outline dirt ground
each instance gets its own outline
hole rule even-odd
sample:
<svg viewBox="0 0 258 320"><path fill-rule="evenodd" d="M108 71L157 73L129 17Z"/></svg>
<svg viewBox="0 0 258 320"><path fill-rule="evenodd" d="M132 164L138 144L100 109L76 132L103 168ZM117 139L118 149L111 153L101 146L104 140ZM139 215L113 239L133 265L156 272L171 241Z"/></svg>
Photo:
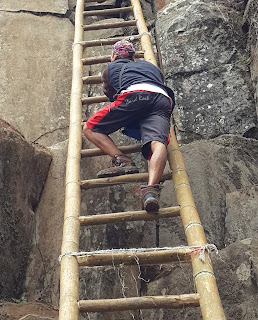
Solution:
<svg viewBox="0 0 258 320"><path fill-rule="evenodd" d="M58 312L57 308L39 303L24 303L26 302L18 303L7 303L5 302L1 303L0 301L0 320L20 320L24 319L25 320L54 320L58 319ZM31 315L30 317L28 316Z"/></svg>

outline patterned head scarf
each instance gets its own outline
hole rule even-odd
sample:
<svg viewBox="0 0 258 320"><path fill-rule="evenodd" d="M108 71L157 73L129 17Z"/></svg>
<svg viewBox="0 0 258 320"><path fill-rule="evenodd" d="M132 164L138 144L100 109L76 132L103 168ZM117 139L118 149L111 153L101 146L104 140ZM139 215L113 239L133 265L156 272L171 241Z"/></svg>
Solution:
<svg viewBox="0 0 258 320"><path fill-rule="evenodd" d="M117 54L122 57L125 58L129 57L131 58L135 52L135 49L132 43L126 40L122 40L117 42L116 42L113 47L113 53Z"/></svg>

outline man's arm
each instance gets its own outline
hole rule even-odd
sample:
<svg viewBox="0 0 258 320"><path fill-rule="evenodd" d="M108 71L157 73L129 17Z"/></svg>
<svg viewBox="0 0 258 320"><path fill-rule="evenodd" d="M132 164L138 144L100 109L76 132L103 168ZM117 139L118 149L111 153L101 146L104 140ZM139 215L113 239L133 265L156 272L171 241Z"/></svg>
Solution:
<svg viewBox="0 0 258 320"><path fill-rule="evenodd" d="M113 97L116 93L115 89L109 84L108 75L108 67L106 67L103 72L102 74L103 88L103 93L108 97L110 101L114 101L114 99Z"/></svg>

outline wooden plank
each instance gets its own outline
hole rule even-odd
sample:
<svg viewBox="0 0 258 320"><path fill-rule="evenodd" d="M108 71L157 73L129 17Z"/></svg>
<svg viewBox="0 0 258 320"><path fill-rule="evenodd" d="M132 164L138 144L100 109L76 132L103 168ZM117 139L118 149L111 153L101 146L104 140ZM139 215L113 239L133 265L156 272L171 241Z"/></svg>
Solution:
<svg viewBox="0 0 258 320"><path fill-rule="evenodd" d="M82 103L83 105L87 105L97 103L105 102L109 101L107 97L105 96L94 96L96 97L92 97L82 98Z"/></svg>
<svg viewBox="0 0 258 320"><path fill-rule="evenodd" d="M99 39L87 41L83 41L82 44L83 47L88 47L101 46L115 44L116 42L121 40L125 38L126 37L122 36L120 37L109 38L103 39Z"/></svg>
<svg viewBox="0 0 258 320"><path fill-rule="evenodd" d="M127 183L144 182L148 181L149 174L147 173L137 173L135 174L131 174L118 176L114 177L85 180L81 181L81 188L84 189L96 188L105 187L113 185L117 185ZM161 179L161 181L170 180L171 178L171 174L170 172L168 173L164 173Z"/></svg>
<svg viewBox="0 0 258 320"><path fill-rule="evenodd" d="M84 58L82 59L82 63L85 65L90 65L102 63L106 63L110 62L110 55L104 55L106 56L92 57L88 58ZM143 58L144 56L144 52L142 51L136 51L135 55L135 58Z"/></svg>
<svg viewBox="0 0 258 320"><path fill-rule="evenodd" d="M162 250L156 250L143 252L141 251L137 252L137 249L132 250L128 249L124 249L121 253L116 253L114 250L114 253L88 253L84 255L77 256L77 259L79 266L86 266L90 267L95 266L111 266L123 264L124 265L146 265L159 264L183 261L187 261L191 259L191 249L186 247Z"/></svg>
<svg viewBox="0 0 258 320"><path fill-rule="evenodd" d="M186 307L194 307L199 306L199 295L195 293L191 294L176 295L156 296L148 296L114 299L87 300L80 300L78 303L80 313L81 312L103 312L122 311L127 310L150 309L172 309Z"/></svg>
<svg viewBox="0 0 258 320"><path fill-rule="evenodd" d="M85 3L90 3L95 2L102 3L106 1L107 0L84 0Z"/></svg>
<svg viewBox="0 0 258 320"><path fill-rule="evenodd" d="M79 217L79 219L81 226L97 225L113 223L131 221L144 221L142 220L149 221L156 220L164 218L175 217L180 215L180 209L179 205L174 207L164 208L160 209L158 213L148 213L144 210L142 211L120 212L118 213L102 214L87 216L83 216Z"/></svg>
<svg viewBox="0 0 258 320"><path fill-rule="evenodd" d="M82 78L84 84L98 84L102 83L102 76L98 76L94 75L95 76L87 76Z"/></svg>
<svg viewBox="0 0 258 320"><path fill-rule="evenodd" d="M109 23L85 25L83 27L84 31L97 30L113 28L125 27L132 26L136 26L136 20L132 20L128 21L118 22Z"/></svg>
<svg viewBox="0 0 258 320"><path fill-rule="evenodd" d="M93 10L85 11L83 12L84 16L89 16L104 15L108 15L124 13L132 11L133 6L129 6L129 7L118 8L101 10Z"/></svg>
<svg viewBox="0 0 258 320"><path fill-rule="evenodd" d="M81 156L82 158L87 157L91 157L105 155L103 151L98 148L93 148L95 149L87 149L81 150ZM134 144L136 145L122 146L118 146L119 150L123 153L126 154L140 152L141 150L141 145L139 144Z"/></svg>

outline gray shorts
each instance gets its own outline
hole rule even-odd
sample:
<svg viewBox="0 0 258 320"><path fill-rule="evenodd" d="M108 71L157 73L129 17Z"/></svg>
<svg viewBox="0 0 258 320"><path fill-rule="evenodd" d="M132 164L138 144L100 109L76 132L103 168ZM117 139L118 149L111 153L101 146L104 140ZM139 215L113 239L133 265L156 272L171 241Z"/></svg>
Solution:
<svg viewBox="0 0 258 320"><path fill-rule="evenodd" d="M143 91L135 91L118 95L116 100L109 105L107 105L95 113L86 123L88 128L95 132L102 133L108 135L123 127L127 127L133 129L131 130L139 128L142 142L142 151L143 155L146 159L150 159L151 153L150 143L153 141L158 141L166 145L168 144L170 125L170 120L172 112L172 107L171 100L162 94Z"/></svg>

